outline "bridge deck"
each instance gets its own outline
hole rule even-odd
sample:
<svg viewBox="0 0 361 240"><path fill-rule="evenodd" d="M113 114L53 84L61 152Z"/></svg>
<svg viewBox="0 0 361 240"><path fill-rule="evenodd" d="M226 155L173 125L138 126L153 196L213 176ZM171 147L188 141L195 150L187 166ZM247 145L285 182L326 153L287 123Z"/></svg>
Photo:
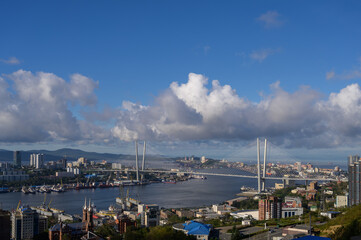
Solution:
<svg viewBox="0 0 361 240"><path fill-rule="evenodd" d="M195 175L216 176L233 177L244 178L251 178L258 179L257 175L243 175L235 174L215 173L200 172L188 171L180 171L160 170L139 170L139 173L143 172L156 173L154 172L161 173L175 173L188 174ZM281 180L288 179L286 180L305 181L338 181L338 179L330 178L295 178L289 177L291 178L285 177L266 177L262 179L277 180ZM115 172L124 171L126 170L96 170L94 171L109 172ZM134 169L128 169L127 171L136 172L136 170Z"/></svg>

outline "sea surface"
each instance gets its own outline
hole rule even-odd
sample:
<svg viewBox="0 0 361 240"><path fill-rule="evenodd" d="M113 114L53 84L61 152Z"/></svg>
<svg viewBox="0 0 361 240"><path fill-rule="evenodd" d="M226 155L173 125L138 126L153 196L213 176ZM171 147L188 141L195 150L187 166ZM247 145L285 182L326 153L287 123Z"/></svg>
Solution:
<svg viewBox="0 0 361 240"><path fill-rule="evenodd" d="M124 195L129 188L130 197L138 199L145 204L157 204L161 207L168 208L182 208L206 206L219 203L237 197L236 194L240 192L240 187L244 186L257 188L257 179L219 176L207 176L207 180L197 179L192 179L187 181L179 182L175 184L163 183L157 183L141 186L134 186L124 187ZM46 194L46 198L44 193L28 194L26 195L21 192L8 193L0 194L0 208L10 210L16 208L20 200L22 204L27 204L31 206L39 206L45 201L47 205L51 201L51 207L63 210L70 214L80 214L83 206L85 198L90 199L96 206L97 210L107 209L111 205L116 205L115 198L120 196L120 192L119 188L109 188L105 189L94 189L72 190L62 193L54 193ZM274 186L275 180L270 180L266 182L266 186ZM222 170L212 170L216 172L222 172ZM243 171L235 170L241 173Z"/></svg>

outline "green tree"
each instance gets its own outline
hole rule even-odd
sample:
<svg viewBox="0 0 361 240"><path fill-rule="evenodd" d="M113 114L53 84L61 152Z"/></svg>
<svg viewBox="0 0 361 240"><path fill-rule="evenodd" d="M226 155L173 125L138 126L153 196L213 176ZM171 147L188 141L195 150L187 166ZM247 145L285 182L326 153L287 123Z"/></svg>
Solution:
<svg viewBox="0 0 361 240"><path fill-rule="evenodd" d="M242 236L240 232L236 227L235 224L232 229L232 231L231 240L238 240L242 239Z"/></svg>
<svg viewBox="0 0 361 240"><path fill-rule="evenodd" d="M104 238L109 237L110 237L111 239L116 237L121 234L117 233L114 227L108 224L103 224L102 226L98 227L95 231L96 234Z"/></svg>
<svg viewBox="0 0 361 240"><path fill-rule="evenodd" d="M190 240L197 239L193 236L188 236L181 231L177 231L171 228L173 227L169 226L156 226L158 227L146 228L133 228L125 233L124 238L126 240L137 240L141 239L150 240L166 240L170 239L175 240Z"/></svg>

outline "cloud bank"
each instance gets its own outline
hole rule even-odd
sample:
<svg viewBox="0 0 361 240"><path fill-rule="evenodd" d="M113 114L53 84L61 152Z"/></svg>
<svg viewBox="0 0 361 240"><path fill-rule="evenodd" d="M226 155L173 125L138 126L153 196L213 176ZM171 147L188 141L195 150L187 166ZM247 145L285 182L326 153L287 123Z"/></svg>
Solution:
<svg viewBox="0 0 361 240"><path fill-rule="evenodd" d="M0 142L32 142L66 141L80 144L97 143L108 144L117 141L147 140L158 141L251 141L258 137L266 137L276 144L288 147L320 148L356 145L361 141L361 90L359 84L351 84L337 92L324 96L311 88L303 86L294 92L288 92L282 89L279 81L270 85L270 94L261 96L257 103L240 96L230 85L223 85L217 80L210 81L203 75L190 73L186 83L173 82L163 93L156 97L154 104L148 106L125 101L119 109L108 107L99 112L89 111L98 104L95 90L98 86L97 82L80 74L73 74L67 81L51 73L40 72L36 73L20 70L0 78Z"/></svg>
<svg viewBox="0 0 361 240"><path fill-rule="evenodd" d="M252 102L239 96L230 85L222 85L216 80L211 81L211 87L207 88L208 80L205 76L191 73L187 83L181 84L174 82L170 85L169 89L157 98L154 106L145 106L129 102L123 102L123 108L119 113L116 125L112 130L113 136L126 141L137 139L168 140L179 140L183 141L196 140L252 140L259 136L271 138L274 142L290 147L304 147L313 148L338 146L360 140L361 128L361 91L358 84L349 85L338 93L332 93L325 100L321 94L307 87L300 87L296 92L290 93L283 90L278 81L270 86L271 94L262 98L259 102Z"/></svg>

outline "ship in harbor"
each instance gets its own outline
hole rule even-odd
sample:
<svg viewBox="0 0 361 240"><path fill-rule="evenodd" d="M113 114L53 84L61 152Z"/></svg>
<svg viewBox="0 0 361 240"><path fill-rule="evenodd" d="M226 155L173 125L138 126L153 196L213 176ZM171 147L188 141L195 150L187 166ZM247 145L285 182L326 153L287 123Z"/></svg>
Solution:
<svg viewBox="0 0 361 240"><path fill-rule="evenodd" d="M125 196L124 195L124 191L123 186L120 186L120 197L117 197L116 199L116 203L121 206L121 208L124 210L128 210L137 207L141 202L138 200L130 197L129 193L129 189L128 187L127 192Z"/></svg>
<svg viewBox="0 0 361 240"><path fill-rule="evenodd" d="M174 180L162 180L162 183L171 184L175 184L178 183Z"/></svg>
<svg viewBox="0 0 361 240"><path fill-rule="evenodd" d="M56 217L60 214L62 214L66 211L55 208L50 207L52 200L52 199L50 200L48 204L46 204L46 200L47 194L45 194L43 203L39 206L30 206L31 209L36 211L38 213L45 216L52 217ZM21 201L19 201L19 204L18 207L21 203Z"/></svg>
<svg viewBox="0 0 361 240"><path fill-rule="evenodd" d="M204 180L208 178L207 177L202 175L193 175L192 178L196 179L200 179Z"/></svg>

